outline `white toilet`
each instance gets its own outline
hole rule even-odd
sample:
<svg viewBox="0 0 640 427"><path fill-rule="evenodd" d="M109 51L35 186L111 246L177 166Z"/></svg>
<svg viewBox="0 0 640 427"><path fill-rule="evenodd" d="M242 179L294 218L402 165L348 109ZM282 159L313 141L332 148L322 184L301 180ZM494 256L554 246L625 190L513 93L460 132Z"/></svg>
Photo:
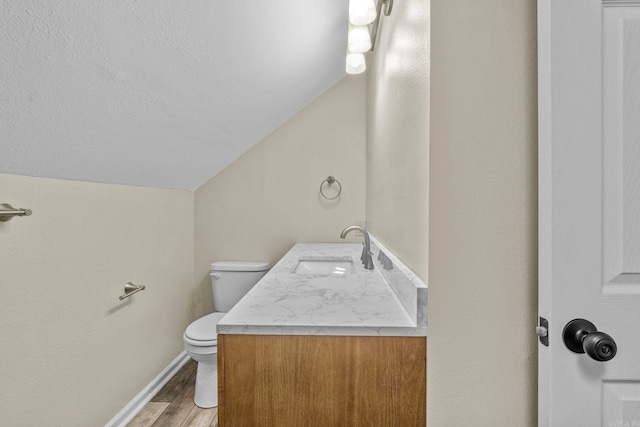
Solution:
<svg viewBox="0 0 640 427"><path fill-rule="evenodd" d="M217 361L217 336L216 332L217 322L268 272L269 264L265 262L213 262L211 266L211 271L210 275L212 284L215 312L205 316L195 321L188 326L183 337L186 352L198 363L196 379L194 402L198 407L207 408L218 406Z"/></svg>

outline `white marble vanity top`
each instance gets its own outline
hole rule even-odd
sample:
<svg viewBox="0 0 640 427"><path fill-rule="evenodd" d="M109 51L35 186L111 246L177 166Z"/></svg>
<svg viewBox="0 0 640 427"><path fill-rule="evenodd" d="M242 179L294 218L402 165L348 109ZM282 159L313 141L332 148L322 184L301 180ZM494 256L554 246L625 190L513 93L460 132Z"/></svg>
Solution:
<svg viewBox="0 0 640 427"><path fill-rule="evenodd" d="M374 270L365 270L360 261L362 243L298 243L272 268L236 306L218 322L217 334L318 335L341 335L426 336L427 328L426 321L427 287L385 249L385 254L389 255L392 268L384 269L381 261L377 259L381 245L374 239L372 248L375 265ZM350 257L354 260L355 271L345 277L335 277L310 274L301 275L293 272L300 258Z"/></svg>

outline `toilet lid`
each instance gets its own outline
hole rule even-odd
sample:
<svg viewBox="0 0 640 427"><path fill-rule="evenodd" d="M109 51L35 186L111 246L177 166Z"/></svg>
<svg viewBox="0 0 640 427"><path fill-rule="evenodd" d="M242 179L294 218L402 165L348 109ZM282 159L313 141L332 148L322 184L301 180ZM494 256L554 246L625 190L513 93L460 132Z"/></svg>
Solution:
<svg viewBox="0 0 640 427"><path fill-rule="evenodd" d="M216 326L219 321L227 313L212 313L201 318L195 321L188 326L185 332L185 336L190 339L198 341L210 341L217 340Z"/></svg>

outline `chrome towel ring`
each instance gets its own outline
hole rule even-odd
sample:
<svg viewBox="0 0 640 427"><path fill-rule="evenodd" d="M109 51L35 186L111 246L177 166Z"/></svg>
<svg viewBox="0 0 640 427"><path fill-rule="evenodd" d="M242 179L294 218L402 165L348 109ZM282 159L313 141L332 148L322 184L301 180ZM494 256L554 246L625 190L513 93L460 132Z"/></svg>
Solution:
<svg viewBox="0 0 640 427"><path fill-rule="evenodd" d="M334 200L341 196L342 187L340 183L336 178L332 176L328 176L321 184L320 187L320 192L323 197L328 200ZM329 197L325 194L323 189L325 182L330 186L335 183L338 185L338 193L333 197Z"/></svg>

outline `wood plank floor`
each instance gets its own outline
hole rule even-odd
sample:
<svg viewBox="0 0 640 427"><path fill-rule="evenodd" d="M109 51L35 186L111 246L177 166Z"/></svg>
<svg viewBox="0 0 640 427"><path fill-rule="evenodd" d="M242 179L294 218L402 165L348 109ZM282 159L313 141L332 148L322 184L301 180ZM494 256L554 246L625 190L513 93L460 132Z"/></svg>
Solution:
<svg viewBox="0 0 640 427"><path fill-rule="evenodd" d="M196 406L193 401L197 363L190 359L143 408L127 426L132 427L218 427L218 413L217 408L203 409Z"/></svg>

